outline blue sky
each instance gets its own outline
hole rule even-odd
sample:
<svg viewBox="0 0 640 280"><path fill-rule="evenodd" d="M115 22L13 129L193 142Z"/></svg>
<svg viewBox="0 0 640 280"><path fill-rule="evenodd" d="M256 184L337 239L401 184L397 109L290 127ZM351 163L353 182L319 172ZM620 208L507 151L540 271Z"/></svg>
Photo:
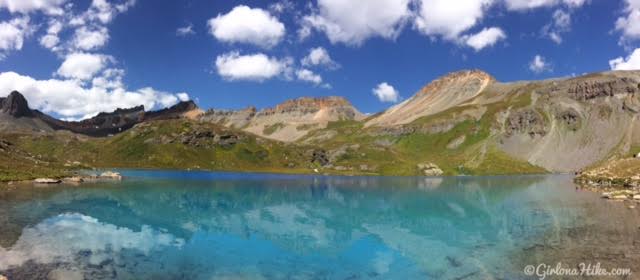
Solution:
<svg viewBox="0 0 640 280"><path fill-rule="evenodd" d="M300 96L344 96L363 112L377 112L409 97L431 80L452 71L475 68L484 70L501 81L540 79L614 69L640 69L640 50L635 53L640 37L640 0L607 1L603 0L390 0L350 1L346 0L292 1L201 1L103 0L81 1L51 0L0 0L0 97L15 89L22 91L33 107L62 118L79 119L104 111L143 104L148 108L161 108L189 98L196 100L202 108L241 108L251 105L263 108Z"/></svg>

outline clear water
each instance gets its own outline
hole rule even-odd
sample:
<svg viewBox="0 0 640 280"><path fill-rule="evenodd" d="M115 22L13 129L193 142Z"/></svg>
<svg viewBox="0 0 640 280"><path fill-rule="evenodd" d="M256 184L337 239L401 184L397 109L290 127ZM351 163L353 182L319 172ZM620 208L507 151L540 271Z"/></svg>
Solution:
<svg viewBox="0 0 640 280"><path fill-rule="evenodd" d="M443 279L525 279L521 271L527 248L546 243L565 230L597 224L589 211L602 203L594 194L576 190L569 176L462 177L449 178L397 177L340 177L165 171L122 170L127 179L120 182L106 182L68 186L37 187L15 186L0 190L0 273L15 278L73 278L82 276L91 279Z"/></svg>

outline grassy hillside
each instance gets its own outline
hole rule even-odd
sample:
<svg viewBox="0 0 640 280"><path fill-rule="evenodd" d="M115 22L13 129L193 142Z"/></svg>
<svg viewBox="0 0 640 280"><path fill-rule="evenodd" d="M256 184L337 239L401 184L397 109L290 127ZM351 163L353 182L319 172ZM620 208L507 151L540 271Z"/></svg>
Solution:
<svg viewBox="0 0 640 280"><path fill-rule="evenodd" d="M492 117L485 113L486 119L458 121L451 130L434 133L417 132L406 135L380 135L373 129L363 127L363 122L351 121L331 122L325 129L315 130L297 143L284 143L257 137L251 134L211 124L187 120L166 120L144 123L120 134L104 138L94 138L61 132L35 135L5 135L4 138L13 143L15 149L39 159L39 164L23 156L16 164L9 164L9 154L0 154L8 160L2 160L0 180L31 179L37 177L58 177L67 174L75 168L89 167L100 168L154 168L249 171L288 173L309 173L352 174L385 175L420 175L417 164L425 162L433 162L442 168L446 175L471 174L539 173L545 170L513 159L495 149L488 140ZM451 117L456 112L450 111L419 120L418 125L429 125ZM447 148L448 143L463 135L465 140L456 148ZM329 163L322 163L313 158L314 151L325 155ZM332 133L332 138L319 140L322 134Z"/></svg>
<svg viewBox="0 0 640 280"><path fill-rule="evenodd" d="M26 180L41 177L50 177L57 178L65 176L68 172L68 168L56 160L52 161L45 156L30 153L23 150L16 146L15 142L13 142L0 138L0 181L21 180Z"/></svg>

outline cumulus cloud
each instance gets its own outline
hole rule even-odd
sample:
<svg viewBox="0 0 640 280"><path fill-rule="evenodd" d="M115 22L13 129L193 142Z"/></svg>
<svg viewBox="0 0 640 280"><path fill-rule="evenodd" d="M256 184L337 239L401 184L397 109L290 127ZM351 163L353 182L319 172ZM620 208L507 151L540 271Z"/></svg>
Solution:
<svg viewBox="0 0 640 280"><path fill-rule="evenodd" d="M106 27L102 27L90 28L84 26L76 29L72 44L74 48L82 50L94 50L102 47L106 44L109 39L108 29Z"/></svg>
<svg viewBox="0 0 640 280"><path fill-rule="evenodd" d="M441 36L448 40L456 40L461 34L477 24L482 19L484 12L493 2L492 0L460 0L454 4L448 0L419 0L419 10L414 21L414 26L422 33L429 36Z"/></svg>
<svg viewBox="0 0 640 280"><path fill-rule="evenodd" d="M193 24L188 24L187 26L181 27L176 30L176 35L182 37L195 34L195 32L193 29Z"/></svg>
<svg viewBox="0 0 640 280"><path fill-rule="evenodd" d="M226 80L234 81L239 80L258 81L262 81L273 78L286 73L291 63L290 59L279 59L260 53L246 55L242 55L238 52L230 52L225 54L219 55L216 59L215 64L218 74Z"/></svg>
<svg viewBox="0 0 640 280"><path fill-rule="evenodd" d="M37 11L41 11L46 14L53 15L60 15L64 13L62 7L66 0L0 0L0 8L6 8L9 12L14 13L24 13L24 14Z"/></svg>
<svg viewBox="0 0 640 280"><path fill-rule="evenodd" d="M59 34L63 28L63 23L56 19L51 19L45 35L40 38L39 43L44 47L53 51L57 51L57 47L60 41Z"/></svg>
<svg viewBox="0 0 640 280"><path fill-rule="evenodd" d="M409 0L379 0L357 1L323 0L319 0L317 10L319 10L302 18L302 26L298 33L299 37L303 39L309 35L312 30L318 30L326 34L326 35L332 43L343 43L347 45L358 46L370 37L381 37L387 39L395 39L402 29L406 21L410 18L411 14L409 7Z"/></svg>
<svg viewBox="0 0 640 280"><path fill-rule="evenodd" d="M111 2L104 0L92 0L88 8L80 13L62 9L68 1L62 0L0 0L0 10L5 9L12 13L26 13L39 12L44 13L43 21L48 27L38 41L40 45L55 52L63 59L53 78L40 80L13 72L0 72L0 94L5 96L13 90L19 90L26 96L32 107L47 113L53 113L68 119L80 119L90 117L100 112L143 105L148 109L170 106L181 100L189 99L186 93L174 94L160 91L147 87L133 91L127 90L123 82L124 70L112 67L117 62L109 55L86 52L97 50L105 46L109 38L107 26L117 15L127 11L135 4L135 0L122 0ZM5 22L0 22L0 58L9 51L21 49L25 39L35 28L30 26L28 16L24 15Z"/></svg>
<svg viewBox="0 0 640 280"><path fill-rule="evenodd" d="M640 69L640 48L636 48L630 55L625 58L621 57L616 58L609 61L609 63L611 70L636 70Z"/></svg>
<svg viewBox="0 0 640 280"><path fill-rule="evenodd" d="M310 82L316 85L320 85L322 82L322 77L319 75L308 69L300 69L296 71L296 76L299 80L304 81Z"/></svg>
<svg viewBox="0 0 640 280"><path fill-rule="evenodd" d="M106 65L111 59L110 57L98 54L80 53L73 53L66 56L65 60L58 69L56 73L61 77L82 80L88 80L95 76L100 70L104 69Z"/></svg>
<svg viewBox="0 0 640 280"><path fill-rule="evenodd" d="M640 39L640 1L636 0L625 0L626 4L625 11L626 15L617 19L615 26L616 30L621 31L623 40L631 40Z"/></svg>
<svg viewBox="0 0 640 280"><path fill-rule="evenodd" d="M326 49L322 47L317 47L310 50L308 55L304 57L301 61L302 65L309 66L324 66L328 68L333 69L339 67L339 66L330 56Z"/></svg>
<svg viewBox="0 0 640 280"><path fill-rule="evenodd" d="M215 38L223 42L234 43L246 43L268 48L275 46L281 41L285 34L285 26L275 17L271 15L268 11L258 8L251 8L247 6L241 5L235 7L228 13L224 15L220 14L208 21L209 31Z"/></svg>
<svg viewBox="0 0 640 280"><path fill-rule="evenodd" d="M9 21L0 22L0 61L8 52L16 50L21 50L23 46L25 38L31 34L32 30L29 24L29 17L18 17L20 18L15 18Z"/></svg>
<svg viewBox="0 0 640 280"><path fill-rule="evenodd" d="M108 24L119 14L125 12L130 8L136 4L136 0L127 0L122 2L118 4L112 4L104 0L92 0L92 3L86 11L80 15L75 17L70 20L70 24L76 26L81 26L90 23Z"/></svg>
<svg viewBox="0 0 640 280"><path fill-rule="evenodd" d="M91 86L85 86L83 82L74 79L64 80L57 79L39 80L13 72L6 72L0 73L0 96L7 96L12 90L17 90L24 94L29 102L30 107L40 110L46 113L55 113L67 119L82 119L94 116L100 112L109 112L119 108L128 108L140 105L144 105L147 110L167 107L173 105L188 95L184 94L174 94L160 91L147 87L132 91L125 89L120 82L119 71L114 69L115 76L105 76L101 78L95 78Z"/></svg>
<svg viewBox="0 0 640 280"><path fill-rule="evenodd" d="M547 62L545 58L540 55L535 55L533 59L529 64L529 68L532 72L536 73L540 73L551 70L549 63Z"/></svg>
<svg viewBox="0 0 640 280"><path fill-rule="evenodd" d="M492 27L490 28L485 28L481 31L473 35L467 36L464 39L465 44L471 47L476 51L479 51L487 47L495 45L498 41L506 39L507 36L503 30L497 27Z"/></svg>
<svg viewBox="0 0 640 280"><path fill-rule="evenodd" d="M512 10L520 11L537 8L554 6L559 4L563 4L569 7L579 7L585 4L586 0L505 0L505 2L507 9Z"/></svg>
<svg viewBox="0 0 640 280"><path fill-rule="evenodd" d="M382 102L397 102L399 98L399 93L394 87L389 84L385 82L378 84L372 91L375 96Z"/></svg>
<svg viewBox="0 0 640 280"><path fill-rule="evenodd" d="M557 44L562 43L562 33L565 33L571 30L571 13L566 11L559 9L553 13L551 22L543 27L542 32L543 35L548 37Z"/></svg>

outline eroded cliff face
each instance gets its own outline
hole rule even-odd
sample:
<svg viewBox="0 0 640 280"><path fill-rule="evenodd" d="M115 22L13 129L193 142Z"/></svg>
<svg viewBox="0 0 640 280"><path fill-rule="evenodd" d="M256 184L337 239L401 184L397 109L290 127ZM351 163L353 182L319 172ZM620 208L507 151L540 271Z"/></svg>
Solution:
<svg viewBox="0 0 640 280"><path fill-rule="evenodd" d="M632 147L640 145L640 127L637 121L637 105L640 101L638 86L640 82L640 72L630 71L628 72L612 72L593 74L565 80L555 80L531 83L531 103L520 110L510 110L504 113L508 116L504 122L503 130L496 134L499 139L499 147L511 155L554 172L570 172L580 170L616 154L628 152Z"/></svg>
<svg viewBox="0 0 640 280"><path fill-rule="evenodd" d="M226 126L228 127L240 129L247 126L253 118L256 115L257 111L255 107L251 106L244 109L238 110L230 110L210 109L205 112L200 118L202 121L214 123Z"/></svg>
<svg viewBox="0 0 640 280"><path fill-rule="evenodd" d="M419 118L439 113L453 107L458 106L472 99L482 92L489 85L495 82L495 79L487 73L477 70L465 70L451 73L435 80L427 85L423 88L411 98L387 110L380 115L367 122L365 126L393 126L410 123Z"/></svg>
<svg viewBox="0 0 640 280"><path fill-rule="evenodd" d="M365 116L352 106L350 102L341 97L332 96L318 98L304 97L286 101L273 107L258 111L251 107L247 109L235 111L211 110L204 114L201 120L222 124L229 127L240 128L246 131L263 137L291 143L304 136L310 131L317 129L325 128L330 121L360 121Z"/></svg>

